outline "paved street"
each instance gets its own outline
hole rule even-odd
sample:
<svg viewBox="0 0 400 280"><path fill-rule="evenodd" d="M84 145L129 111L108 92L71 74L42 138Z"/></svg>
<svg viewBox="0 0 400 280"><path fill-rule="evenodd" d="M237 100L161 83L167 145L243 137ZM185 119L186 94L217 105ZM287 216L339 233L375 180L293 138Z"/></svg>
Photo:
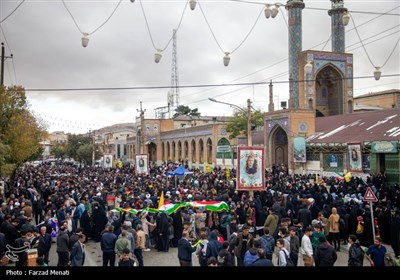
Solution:
<svg viewBox="0 0 400 280"><path fill-rule="evenodd" d="M177 256L177 248L170 248L168 252L156 252L158 251L153 249L149 252L143 252L145 266L179 266L179 262ZM102 252L100 248L100 243L96 243L90 240L86 245L85 250L86 253L85 266L102 266ZM334 266L347 266L348 252L346 246L342 246L341 251L336 254L338 254L338 258ZM51 249L50 260L50 266L56 266L58 258L56 251L56 245L54 242ZM198 260L194 253L193 256L193 265L198 267ZM274 265L278 264L277 263L277 259L274 255L273 260ZM369 262L364 259L364 266L369 266ZM303 262L301 257L299 261L299 266L303 266ZM390 246L386 245L386 247L389 251L393 251Z"/></svg>

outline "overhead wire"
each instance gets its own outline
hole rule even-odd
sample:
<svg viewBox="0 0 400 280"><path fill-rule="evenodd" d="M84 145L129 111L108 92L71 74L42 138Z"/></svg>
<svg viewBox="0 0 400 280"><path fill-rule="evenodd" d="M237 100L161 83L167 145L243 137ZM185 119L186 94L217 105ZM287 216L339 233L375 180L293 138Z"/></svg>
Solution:
<svg viewBox="0 0 400 280"><path fill-rule="evenodd" d="M0 21L0 24L6 21L9 17L15 13L18 9L26 0L22 0L16 7L12 12L3 19Z"/></svg>
<svg viewBox="0 0 400 280"><path fill-rule="evenodd" d="M370 56L359 33L356 25L352 16L350 14L350 17L354 26L356 33L362 46L369 61L373 67L377 67L372 61ZM400 38L399 38L394 46L394 48L393 49L384 63L381 67L381 68L386 65L386 64L394 52L400 40Z"/></svg>
<svg viewBox="0 0 400 280"><path fill-rule="evenodd" d="M222 47L217 38L208 20L200 2L200 0L198 3L200 10L207 25L217 45L223 54L224 53L226 52ZM238 46L228 53L232 54L241 47L248 38L253 31L256 25L259 20L262 13L264 9L262 8L259 13L255 21L249 31L245 36L243 40L238 44Z"/></svg>
<svg viewBox="0 0 400 280"><path fill-rule="evenodd" d="M141 7L142 13L144 17L148 33L152 44L154 49L162 52L166 50L171 42L173 38L174 35L172 35L166 44L164 48L160 49L157 48L153 38L149 24L144 8L141 0L139 0L140 5ZM181 16L180 19L180 20L177 26L174 30L175 30L175 33L177 33L180 27L188 5L189 1L186 1L186 3Z"/></svg>
<svg viewBox="0 0 400 280"><path fill-rule="evenodd" d="M23 90L30 92L34 91L51 92L60 92L83 91L105 91L128 90L142 90L165 89L169 89L171 85L164 85L160 86L144 86L122 87L100 87L78 88L27 88ZM270 82L266 82L258 82L236 83L209 84L185 85L180 85L179 88L193 88L216 87L226 87L248 85L246 86L267 84ZM316 80L291 80L293 81L285 80L280 81L274 81L275 84L289 84L290 82L301 83ZM353 77L352 79L367 79L375 77L373 76L361 76L357 77ZM380 77L399 77L400 73L395 74L391 74L383 75ZM344 77L340 79L346 80L351 78Z"/></svg>
<svg viewBox="0 0 400 280"><path fill-rule="evenodd" d="M110 15L100 26L96 28L91 32L83 32L72 13L69 9L64 0L61 0L65 8L70 15L75 25L82 35L86 35L88 36L93 34L96 32L108 22L114 14L122 2L122 0L119 0L119 1L114 9Z"/></svg>
<svg viewBox="0 0 400 280"><path fill-rule="evenodd" d="M379 14L379 16L378 17L383 15L385 14L377 13L369 13L372 14ZM394 14L384 13L387 15L396 15L398 14ZM92 32L92 34L98 30L102 25L101 26L96 29L96 30ZM237 2L251 2L249 1L234 1ZM103 25L110 19L112 15L111 15ZM396 48L394 48L390 56L389 57L392 55L395 49ZM253 74L249 74L247 75L243 77L246 77L251 75ZM180 23L182 22L183 14L182 15ZM21 2L20 4L18 7L23 4ZM186 4L185 9L186 7L188 2L186 2ZM112 12L114 13L116 9ZM254 23L253 27L253 29L255 25ZM77 25L78 29L80 28ZM248 35L251 33L250 31ZM14 66L14 70L15 72L15 68ZM287 24L286 20L285 23ZM398 43L397 41L396 46ZM287 59L283 60L286 61ZM4 18L3 22L5 20ZM386 63L388 61L387 59ZM216 86L219 87L219 85ZM262 3L257 3L260 4ZM328 9L323 9L326 10ZM355 11L350 11L353 12ZM170 40L169 43L171 40L170 38ZM166 48L168 45L167 43L167 45ZM264 70L259 70L262 71ZM384 77L386 76L381 76ZM169 85L168 88L170 87ZM24 2L23 0L22 2ZM264 3L263 5L265 5ZM397 6L396 8L398 8ZM312 9L311 7L310 9ZM367 12L366 14L368 14ZM360 24L359 26L361 26ZM365 45L367 45L366 43ZM268 66L267 68L269 68ZM251 85L253 85L252 83ZM325 44L326 46L326 43Z"/></svg>
<svg viewBox="0 0 400 280"><path fill-rule="evenodd" d="M11 55L11 59L12 63L14 76L15 80L15 84L18 84L17 76L16 71L16 69L14 61L14 56L11 54L13 53L6 37L6 35L0 23L0 29L3 36L3 37L5 44L9 51ZM7 67L9 67L8 64L7 59L6 62ZM9 74L10 79L11 81L11 74Z"/></svg>

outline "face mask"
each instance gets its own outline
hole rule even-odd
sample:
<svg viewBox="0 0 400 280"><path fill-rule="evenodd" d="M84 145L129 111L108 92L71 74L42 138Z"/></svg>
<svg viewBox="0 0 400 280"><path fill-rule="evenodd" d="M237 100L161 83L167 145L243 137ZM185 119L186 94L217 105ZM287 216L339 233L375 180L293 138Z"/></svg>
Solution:
<svg viewBox="0 0 400 280"><path fill-rule="evenodd" d="M351 245L348 241L347 245L348 251L350 249Z"/></svg>

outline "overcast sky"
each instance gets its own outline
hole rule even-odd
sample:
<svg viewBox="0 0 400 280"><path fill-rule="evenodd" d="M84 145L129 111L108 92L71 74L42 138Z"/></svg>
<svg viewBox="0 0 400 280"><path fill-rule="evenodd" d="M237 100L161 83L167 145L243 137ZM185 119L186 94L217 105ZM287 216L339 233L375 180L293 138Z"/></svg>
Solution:
<svg viewBox="0 0 400 280"><path fill-rule="evenodd" d="M19 84L27 89L27 96L35 113L48 122L50 132L59 131L82 133L91 129L122 122L135 122L141 100L147 118L155 118L155 108L167 105L168 88L171 84L172 41L163 52L159 63L154 63L154 48L148 32L140 1L123 0L109 21L90 36L88 46L84 49L81 44L81 34L61 0L27 0L8 18L4 20L17 6L21 1L11 0L0 0L1 41L6 43L6 56L14 55L13 60L6 58L5 71L5 85ZM178 27L181 16L183 20L177 33L177 59L180 85L189 86L234 83L256 83L274 80L275 107L279 101L288 100L288 43L287 12L283 7L275 19L266 19L263 12L264 4L274 1L199 1L206 18L217 40L217 44L198 5L194 11L185 6L187 1L141 0L155 46L163 50L172 36L172 30ZM400 37L400 0L378 1L345 1L345 6L349 10L369 56L370 60L361 45L352 22L346 27L346 52L354 54L354 77L373 76L374 66L383 66ZM268 105L268 85L259 85L219 87L187 87L180 89L180 104L199 109L202 115L232 115L231 107L209 102L209 97L245 107L247 98L251 98L255 107L267 112ZM331 1L304 0L306 6L303 12L303 49L331 51L331 41L325 44L331 33L331 19L326 12L331 8ZM66 4L82 32L91 33L107 20L120 1L68 0ZM374 78L354 79L354 96L389 89L400 89L400 48L398 44L391 58L382 69L382 75L395 75L391 77L383 77L377 82ZM44 91L30 89L72 89L113 88L112 90ZM223 52L232 52L229 67L223 65ZM163 87L167 88L155 89L133 89L137 87ZM124 91L117 88L132 88Z"/></svg>

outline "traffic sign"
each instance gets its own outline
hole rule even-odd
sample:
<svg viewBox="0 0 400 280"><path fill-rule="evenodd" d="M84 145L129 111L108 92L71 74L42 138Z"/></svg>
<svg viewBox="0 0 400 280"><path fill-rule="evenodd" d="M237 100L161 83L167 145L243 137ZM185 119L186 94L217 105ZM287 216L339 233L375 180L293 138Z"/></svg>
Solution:
<svg viewBox="0 0 400 280"><path fill-rule="evenodd" d="M377 198L370 187L368 187L366 192L363 198L363 201L368 202L377 202L378 200Z"/></svg>

